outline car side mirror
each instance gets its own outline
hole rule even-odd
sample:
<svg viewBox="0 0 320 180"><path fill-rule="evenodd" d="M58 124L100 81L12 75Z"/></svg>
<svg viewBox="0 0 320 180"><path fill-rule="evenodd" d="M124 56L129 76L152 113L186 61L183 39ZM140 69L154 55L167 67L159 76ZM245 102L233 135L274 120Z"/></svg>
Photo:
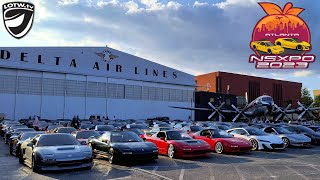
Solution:
<svg viewBox="0 0 320 180"><path fill-rule="evenodd" d="M161 140L165 141L165 137L160 137Z"/></svg>

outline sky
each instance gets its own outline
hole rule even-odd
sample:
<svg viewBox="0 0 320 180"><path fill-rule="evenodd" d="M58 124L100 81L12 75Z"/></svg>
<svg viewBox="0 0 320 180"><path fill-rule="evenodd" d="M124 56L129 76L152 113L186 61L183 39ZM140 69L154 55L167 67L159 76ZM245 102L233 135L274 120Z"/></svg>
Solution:
<svg viewBox="0 0 320 180"><path fill-rule="evenodd" d="M255 69L254 64L248 64L248 58L252 52L249 45L255 24L266 14L258 4L259 0L163 0L38 0L28 0L35 4L35 18L33 26L28 35L19 40L13 38L5 29L4 24L0 23L0 47L16 46L106 46L156 62L194 75L198 75L215 71L224 71L303 83L303 87L310 89L320 89L320 59L310 65L309 69L301 70L261 70ZM320 33L320 15L319 11L320 1L310 0L291 0L294 7L300 7L306 9L299 15L308 25L311 32L311 42L313 49L311 53L320 58ZM270 1L283 7L287 1L283 0ZM1 0L1 4L12 0Z"/></svg>

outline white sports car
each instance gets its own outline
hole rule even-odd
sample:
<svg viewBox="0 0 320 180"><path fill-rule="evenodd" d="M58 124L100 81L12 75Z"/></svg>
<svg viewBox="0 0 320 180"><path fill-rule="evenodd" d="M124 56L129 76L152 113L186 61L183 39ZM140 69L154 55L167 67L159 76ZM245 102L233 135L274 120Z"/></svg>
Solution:
<svg viewBox="0 0 320 180"><path fill-rule="evenodd" d="M252 144L252 150L272 149L275 150L281 150L285 148L285 145L280 137L266 133L259 129L250 127L246 127L242 128L237 128L231 129L227 131L235 137L242 138L249 140Z"/></svg>

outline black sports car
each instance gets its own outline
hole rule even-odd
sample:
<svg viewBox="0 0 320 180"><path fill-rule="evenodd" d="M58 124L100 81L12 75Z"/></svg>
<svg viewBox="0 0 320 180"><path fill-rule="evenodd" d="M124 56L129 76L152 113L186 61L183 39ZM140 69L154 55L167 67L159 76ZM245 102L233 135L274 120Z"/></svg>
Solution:
<svg viewBox="0 0 320 180"><path fill-rule="evenodd" d="M11 155L14 155L18 157L21 153L21 145L24 141L28 139L32 139L34 137L39 134L43 134L46 132L42 131L37 131L33 132L27 132L19 133L21 134L17 137L12 139L10 143L9 144L9 151Z"/></svg>
<svg viewBox="0 0 320 180"><path fill-rule="evenodd" d="M32 128L18 128L14 129L12 128L11 130L6 133L4 137L5 139L5 143L8 144L9 144L11 140L11 137L14 133L17 137L21 132L32 132L36 131Z"/></svg>
<svg viewBox="0 0 320 180"><path fill-rule="evenodd" d="M138 135L133 132L127 131L113 131L109 132L105 132L101 137L89 139L89 144L92 148L94 155L99 155L108 158L111 164L117 163L121 163L122 161L135 160L152 160L158 158L158 149L154 143L148 142L144 142Z"/></svg>

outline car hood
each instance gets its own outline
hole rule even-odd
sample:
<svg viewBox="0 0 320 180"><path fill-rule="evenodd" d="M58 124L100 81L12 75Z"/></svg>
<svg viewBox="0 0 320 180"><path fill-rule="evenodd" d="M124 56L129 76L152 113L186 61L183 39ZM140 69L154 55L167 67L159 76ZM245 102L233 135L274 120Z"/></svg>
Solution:
<svg viewBox="0 0 320 180"><path fill-rule="evenodd" d="M251 143L247 140L240 138L223 138L223 140L231 145L251 145Z"/></svg>
<svg viewBox="0 0 320 180"><path fill-rule="evenodd" d="M171 142L169 140L169 143L173 143L174 144L184 148L189 147L206 148L211 147L208 144L203 141L199 140L171 140Z"/></svg>
<svg viewBox="0 0 320 180"><path fill-rule="evenodd" d="M152 151L158 148L152 143L150 142L127 142L125 143L112 143L111 146L118 149L118 150L123 151L129 151L138 152L143 150L144 151Z"/></svg>
<svg viewBox="0 0 320 180"><path fill-rule="evenodd" d="M309 46L311 45L307 42L304 41L298 44L300 44L305 46Z"/></svg>
<svg viewBox="0 0 320 180"><path fill-rule="evenodd" d="M292 139L293 140L302 141L306 142L304 141L311 141L311 139L303 134L284 134L285 136L291 140Z"/></svg>
<svg viewBox="0 0 320 180"><path fill-rule="evenodd" d="M279 137L276 135L266 135L262 136L250 136L258 140L267 141L271 143L274 143L279 144L283 143L283 142L280 137Z"/></svg>
<svg viewBox="0 0 320 180"><path fill-rule="evenodd" d="M92 155L92 151L90 147L86 146L75 145L71 145L69 146L58 146L42 147L38 147L34 150L35 152L40 154L43 158L49 158L49 157L53 159L79 159L89 157L93 156Z"/></svg>

